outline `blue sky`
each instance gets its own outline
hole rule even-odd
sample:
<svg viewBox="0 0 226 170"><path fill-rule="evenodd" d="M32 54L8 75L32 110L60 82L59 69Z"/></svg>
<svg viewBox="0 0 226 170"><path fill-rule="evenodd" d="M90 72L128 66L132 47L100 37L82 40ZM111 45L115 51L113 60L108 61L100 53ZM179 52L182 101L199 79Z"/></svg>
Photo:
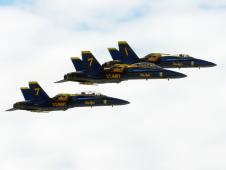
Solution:
<svg viewBox="0 0 226 170"><path fill-rule="evenodd" d="M0 0L0 5L7 5L15 3L14 2L14 0Z"/></svg>

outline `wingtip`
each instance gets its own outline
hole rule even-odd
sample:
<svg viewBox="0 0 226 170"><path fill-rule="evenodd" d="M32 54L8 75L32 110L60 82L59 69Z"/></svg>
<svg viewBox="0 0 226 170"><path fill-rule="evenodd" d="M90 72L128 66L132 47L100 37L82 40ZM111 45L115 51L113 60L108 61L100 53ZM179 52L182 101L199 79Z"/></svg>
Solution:
<svg viewBox="0 0 226 170"><path fill-rule="evenodd" d="M16 109L15 108L11 108L11 109L4 110L7 111L15 111Z"/></svg>
<svg viewBox="0 0 226 170"><path fill-rule="evenodd" d="M62 83L67 81L65 80L61 80L54 82L55 83Z"/></svg>

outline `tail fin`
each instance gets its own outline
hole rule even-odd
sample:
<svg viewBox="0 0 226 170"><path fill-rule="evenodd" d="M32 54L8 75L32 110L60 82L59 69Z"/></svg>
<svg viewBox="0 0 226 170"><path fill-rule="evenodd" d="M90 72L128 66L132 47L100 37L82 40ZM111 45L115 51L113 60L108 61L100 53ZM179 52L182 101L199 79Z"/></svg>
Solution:
<svg viewBox="0 0 226 170"><path fill-rule="evenodd" d="M115 48L108 48L108 50L113 60L117 60L122 61L124 58L122 54L123 53L121 53Z"/></svg>
<svg viewBox="0 0 226 170"><path fill-rule="evenodd" d="M49 98L49 97L46 93L37 82L29 82L29 87L31 90L33 94L33 100L39 101L42 100L48 100Z"/></svg>
<svg viewBox="0 0 226 170"><path fill-rule="evenodd" d="M21 91L26 101L28 100L32 100L33 98L33 94L32 90L26 87L21 87Z"/></svg>
<svg viewBox="0 0 226 170"><path fill-rule="evenodd" d="M93 55L90 51L82 51L82 57L83 61L86 66L87 72L91 73L89 74L94 74L94 75L102 72L103 70L102 66L100 64Z"/></svg>
<svg viewBox="0 0 226 170"><path fill-rule="evenodd" d="M126 41L119 41L118 44L120 53L122 53L124 58L128 60L129 61L131 61L136 62L139 58L129 45Z"/></svg>
<svg viewBox="0 0 226 170"><path fill-rule="evenodd" d="M77 71L81 71L86 69L85 65L81 59L77 57L72 57L71 60L74 66Z"/></svg>

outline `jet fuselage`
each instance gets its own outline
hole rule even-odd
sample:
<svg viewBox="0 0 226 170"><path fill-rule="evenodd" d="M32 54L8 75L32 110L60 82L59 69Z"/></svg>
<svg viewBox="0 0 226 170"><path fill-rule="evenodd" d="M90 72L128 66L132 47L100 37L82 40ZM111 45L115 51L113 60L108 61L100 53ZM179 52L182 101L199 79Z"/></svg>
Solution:
<svg viewBox="0 0 226 170"><path fill-rule="evenodd" d="M191 57L187 55L184 55L180 54L177 56L172 55L160 56L159 57L151 54L143 58L139 59L141 61L149 62L154 63L159 66L163 68L188 68L199 67L197 68L206 67L212 67L217 65L211 62L195 58Z"/></svg>
<svg viewBox="0 0 226 170"><path fill-rule="evenodd" d="M169 70L163 69L159 67L128 67L121 70L117 67L113 69L109 68L110 69L105 69L102 73L95 75L88 74L87 72L75 72L69 73L64 76L64 80L67 81L74 81L86 84L91 83L118 83L122 81L130 80L143 79L168 79L183 78L187 76L184 74Z"/></svg>
<svg viewBox="0 0 226 170"><path fill-rule="evenodd" d="M115 98L102 95L72 95L69 97L65 97L68 95L61 95L46 101L32 102L34 101L26 101L18 102L14 104L14 109L22 110L26 110L36 112L54 111L61 110L66 110L75 107L85 107L104 106L109 106L122 105L129 104L129 102L125 100Z"/></svg>

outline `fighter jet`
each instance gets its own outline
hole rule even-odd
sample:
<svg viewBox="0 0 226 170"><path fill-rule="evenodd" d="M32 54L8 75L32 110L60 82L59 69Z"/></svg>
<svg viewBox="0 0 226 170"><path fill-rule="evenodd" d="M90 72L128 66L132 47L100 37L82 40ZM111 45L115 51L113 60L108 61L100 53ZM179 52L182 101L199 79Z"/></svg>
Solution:
<svg viewBox="0 0 226 170"><path fill-rule="evenodd" d="M64 79L56 82L57 83L59 83L67 81L73 81L78 82L82 84L89 84L110 83L119 83L122 81L128 80L143 79L166 79L183 78L187 76L185 75L177 72L164 69L154 64L145 62L138 63L132 64L116 64L109 68L103 68L90 51L82 51L82 60L76 57L71 59L77 71L76 72L72 72L65 75L64 74Z"/></svg>
<svg viewBox="0 0 226 170"><path fill-rule="evenodd" d="M206 67L212 67L217 65L211 62L195 58L190 56L186 54L175 54L175 55L159 53L151 53L140 59L137 55L129 45L126 41L119 41L118 44L119 48L119 52L116 48L110 48L108 49L114 61L112 62L108 62L103 65L105 67L109 67L115 64L116 63L125 63L130 64L140 62L148 62L153 63L161 67L166 68L188 68L199 67L197 68Z"/></svg>
<svg viewBox="0 0 226 170"><path fill-rule="evenodd" d="M64 111L71 108L76 107L83 107L104 106L109 106L122 105L129 104L129 102L125 100L115 98L96 93L92 92L83 92L80 94L59 94L52 98L50 98L47 94L40 86L37 82L29 82L29 88L25 87L20 88L25 99L25 101L17 102L14 104L12 109L9 109L6 111L23 110L34 112L39 112L60 111Z"/></svg>

